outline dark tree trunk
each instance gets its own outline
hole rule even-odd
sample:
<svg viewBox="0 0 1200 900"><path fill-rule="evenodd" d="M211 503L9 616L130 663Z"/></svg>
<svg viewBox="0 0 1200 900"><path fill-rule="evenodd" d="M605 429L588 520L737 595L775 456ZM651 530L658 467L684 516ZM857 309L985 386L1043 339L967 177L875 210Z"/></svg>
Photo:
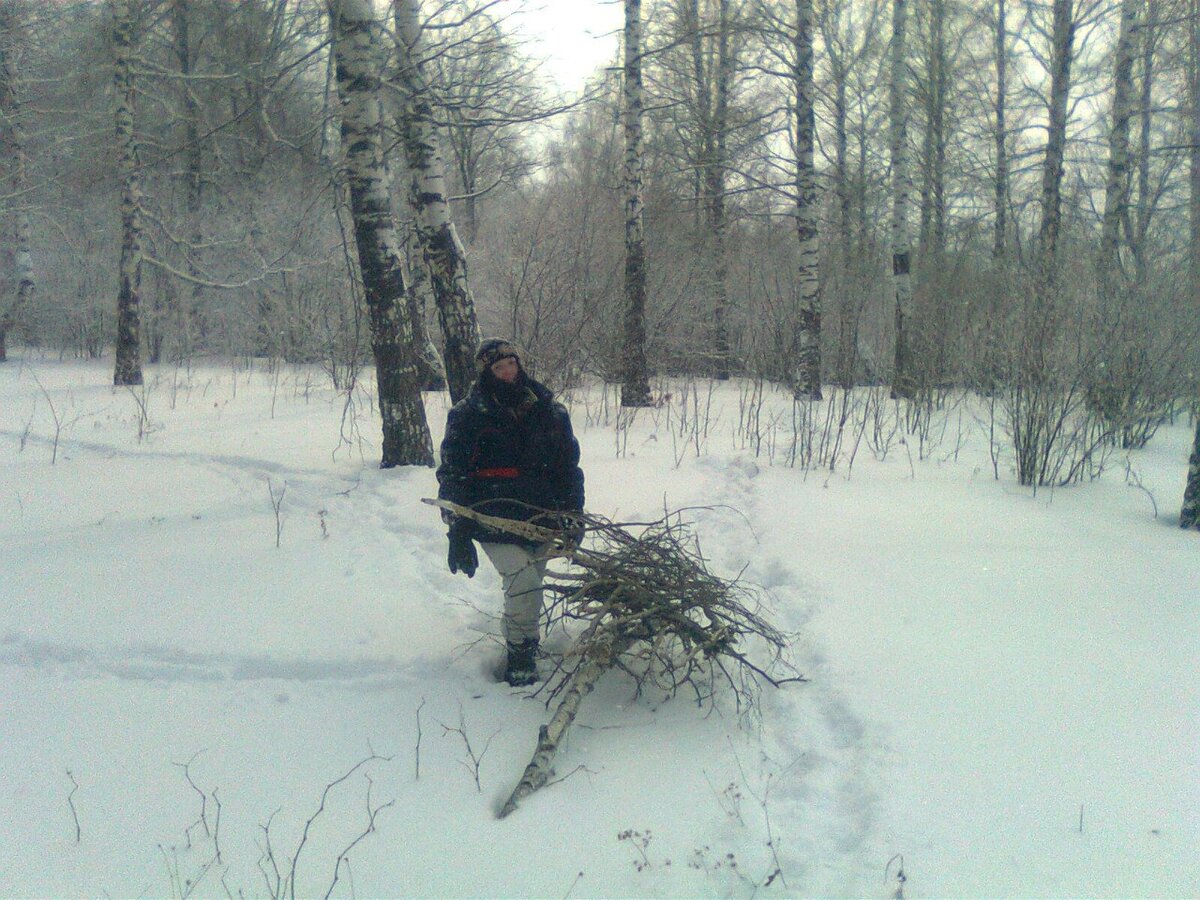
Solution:
<svg viewBox="0 0 1200 900"><path fill-rule="evenodd" d="M1120 247L1121 225L1129 221L1128 212L1130 180L1129 165L1129 145L1132 113L1134 48L1137 26L1137 12L1138 0L1122 0L1121 17L1116 51L1112 119L1109 137L1109 152L1102 227L1100 264L1102 295L1107 302L1111 301L1114 283L1121 270Z"/></svg>
<svg viewBox="0 0 1200 900"><path fill-rule="evenodd" d="M1183 504L1180 519L1180 527L1200 529L1200 417L1198 417L1195 437L1190 459Z"/></svg>
<svg viewBox="0 0 1200 900"><path fill-rule="evenodd" d="M1004 261L1007 251L1007 214L1009 169L1007 139L1007 79L1008 59L1007 36L1007 0L997 0L996 53L995 146L996 162L994 192L995 221L994 225L993 258L998 262Z"/></svg>
<svg viewBox="0 0 1200 900"><path fill-rule="evenodd" d="M1043 171L1042 202L1042 217L1039 233L1039 273L1044 289L1049 290L1055 286L1057 278L1057 254L1061 220L1061 192L1063 178L1074 31L1073 0L1053 0L1053 10L1050 107L1048 113L1048 134Z"/></svg>
<svg viewBox="0 0 1200 900"><path fill-rule="evenodd" d="M121 211L122 225L122 238L117 305L117 329L114 386L140 385L143 381L140 352L141 329L140 320L140 295L143 258L141 208L142 199L134 129L135 87L132 71L133 37L133 14L128 0L113 0L112 9L114 18L113 39L115 59L115 131L122 185Z"/></svg>
<svg viewBox="0 0 1200 900"><path fill-rule="evenodd" d="M12 184L12 197L21 198L27 188L27 144L23 124L19 63L14 59L16 23L9 17L16 14L14 9L0 19L0 115L8 126L3 145L13 163ZM30 218L24 202L19 199L15 205L14 217L16 296L12 303L0 307L0 362L7 361L7 335L17 322L22 310L29 302L35 287L32 259Z"/></svg>
<svg viewBox="0 0 1200 900"><path fill-rule="evenodd" d="M1191 146L1189 179L1190 183L1190 273L1193 305L1200 304L1200 1L1192 0L1189 4L1188 65ZM1182 527L1200 529L1200 416L1198 416L1195 438L1190 458L1180 522ZM1194 314L1200 313L1200 309L1193 309Z"/></svg>
<svg viewBox="0 0 1200 900"><path fill-rule="evenodd" d="M890 53L890 139L892 210L891 232L894 297L894 340L892 397L913 397L915 390L908 331L911 314L913 292L909 219L910 192L907 137L908 105L906 43L907 0L893 0L893 24Z"/></svg>

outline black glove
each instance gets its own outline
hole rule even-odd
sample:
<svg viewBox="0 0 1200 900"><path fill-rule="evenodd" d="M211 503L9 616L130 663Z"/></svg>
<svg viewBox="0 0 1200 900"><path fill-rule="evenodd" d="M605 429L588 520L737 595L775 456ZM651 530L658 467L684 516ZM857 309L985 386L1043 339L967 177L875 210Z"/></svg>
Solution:
<svg viewBox="0 0 1200 900"><path fill-rule="evenodd" d="M478 558L476 549L470 535L470 521L461 520L451 525L448 534L449 543L448 562L450 572L455 575L460 571L472 579L478 566Z"/></svg>
<svg viewBox="0 0 1200 900"><path fill-rule="evenodd" d="M574 517L569 515L560 517L558 525L564 549L573 550L579 546L584 536L586 529L584 525Z"/></svg>

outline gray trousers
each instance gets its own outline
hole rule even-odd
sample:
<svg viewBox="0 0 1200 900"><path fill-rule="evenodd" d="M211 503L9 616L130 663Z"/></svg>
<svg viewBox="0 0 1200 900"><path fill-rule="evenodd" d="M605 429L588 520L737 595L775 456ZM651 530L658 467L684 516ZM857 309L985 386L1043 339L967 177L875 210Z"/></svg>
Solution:
<svg viewBox="0 0 1200 900"><path fill-rule="evenodd" d="M542 584L547 565L546 559L539 559L542 548L530 549L519 545L500 543L479 543L501 576L505 599L502 632L507 643L519 643L526 640L538 641L539 636L539 618L542 610L543 596Z"/></svg>

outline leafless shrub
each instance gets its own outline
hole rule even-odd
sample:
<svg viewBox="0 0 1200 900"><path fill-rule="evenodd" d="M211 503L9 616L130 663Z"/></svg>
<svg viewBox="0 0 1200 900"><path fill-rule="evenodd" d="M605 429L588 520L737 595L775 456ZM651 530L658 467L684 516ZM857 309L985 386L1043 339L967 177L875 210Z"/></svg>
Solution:
<svg viewBox="0 0 1200 900"><path fill-rule="evenodd" d="M286 480L277 494L272 479L267 479L270 500L274 514L275 526L275 545L278 549L281 545L281 538L283 527L283 519L281 511L283 502L287 488Z"/></svg>
<svg viewBox="0 0 1200 900"><path fill-rule="evenodd" d="M37 385L49 408L54 425L54 433L52 441L52 454L51 465L56 464L61 435L64 430L78 421L80 417L77 415L69 420L57 409L50 394L34 374L33 379ZM26 438L22 437L21 445L23 449Z"/></svg>
<svg viewBox="0 0 1200 900"><path fill-rule="evenodd" d="M81 843L81 828L77 809L74 802L74 797L79 789L79 785L72 772L68 769L66 773L72 784L72 789L68 795L67 801L71 812L74 827L75 843L77 844Z"/></svg>
<svg viewBox="0 0 1200 900"><path fill-rule="evenodd" d="M382 757L372 752L354 765L342 775L327 784L322 792L318 807L306 821L296 848L287 859L277 855L271 841L271 829L275 813L261 826L263 834L262 856L258 865L269 896L278 900L296 897L298 865L313 825L323 814L332 791L347 781L358 771L372 762L390 762L393 757ZM371 798L372 780L366 775L366 824L363 831L350 841L338 854L331 882L324 896L328 899L336 886L342 866L348 863L348 853L376 829L376 821L382 811L394 805L394 800L378 805Z"/></svg>
<svg viewBox="0 0 1200 900"><path fill-rule="evenodd" d="M460 706L458 726L449 726L444 723L438 723L443 729L443 736L457 734L463 743L467 756L460 762L472 775L478 792L482 792L481 778L480 771L483 759L489 750L491 743L499 732L499 729L489 737L480 750L474 749L466 729L463 711Z"/></svg>

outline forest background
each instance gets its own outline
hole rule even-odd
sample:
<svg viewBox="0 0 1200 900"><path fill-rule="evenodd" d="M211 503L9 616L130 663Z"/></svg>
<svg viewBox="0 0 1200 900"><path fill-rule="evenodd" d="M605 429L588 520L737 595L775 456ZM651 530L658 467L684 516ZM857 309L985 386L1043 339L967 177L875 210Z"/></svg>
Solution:
<svg viewBox="0 0 1200 900"><path fill-rule="evenodd" d="M644 390L627 392L632 404L651 403L648 376L750 377L788 384L799 401L833 389L887 385L915 431L950 392L969 389L994 399L995 427L1016 448L1018 481L1038 487L1094 475L1108 446L1137 447L1196 398L1200 221L1200 42L1196 0L1056 0L1052 2L661 0L623 4L637 44L596 71L581 94L560 89L523 35L539 11L517 0L391 4L188 0L42 4L9 0L0 7L3 203L1 338L60 355L95 359L117 344L117 382L138 380L141 358L183 366L202 355L323 364L337 388L350 389L380 343L379 311L355 245L357 167L347 136L355 112L331 36L360 10L369 41L367 94L377 106L372 180L386 186L404 297L400 349L427 388L448 372L452 396L465 349L480 332L508 334L526 348L536 376L561 389L588 375L628 383L636 359ZM437 196L457 254L458 308L441 297L426 198ZM632 197L641 244L641 331L629 324ZM442 168L440 195L424 181L431 158Z"/></svg>
<svg viewBox="0 0 1200 900"><path fill-rule="evenodd" d="M922 564L909 601L922 614L877 624L879 596L862 592L861 560L881 561L880 510L901 518L897 569L913 563L912 541L930 520L895 504L909 482L881 478L867 447L912 475L983 440L971 474L1019 484L1047 502L1069 495L1052 489L1118 469L1156 505L1166 480L1143 481L1131 462L1160 428L1184 479L1181 431L1195 425L1200 282L1200 0L828 0L624 0L621 44L578 94L552 76L518 35L537 7L520 1L119 0L53 4L0 1L0 357L12 346L10 432L23 451L32 433L54 466L73 402L73 371L111 370L141 446L163 408L222 371L261 373L272 388L245 427L256 435L276 411L277 384L325 373L331 435L363 448L360 422L382 423L382 466L415 465L377 483L389 511L399 482L413 508L428 490L434 438L424 413L461 396L479 334L505 334L523 345L530 370L589 418L597 395L612 436L589 429L589 474L612 446L619 461L658 450L638 481L616 471L593 490L637 489L640 503L707 443L716 417L737 423L738 450L768 463L770 491L760 510L799 528L791 509L806 508L827 543L778 528L780 559L806 545L817 564L842 573L833 655L881 676L863 695L911 685L915 701L896 712L918 757L946 720L923 710L949 640L926 642L928 625L960 622L929 603L931 590L957 603L957 573ZM1098 781L1116 808L1173 796L1189 773L1129 744L1183 752L1189 736L1175 727L1194 690L1179 673L1191 657L1187 535L1153 534L1142 547L1169 550L1172 566L1118 538L1078 530L1076 568L1033 560L1029 546L1061 548L1064 532L1106 521L1105 507L1088 507L1071 525L1047 527L995 566L1021 585L1008 609L1062 618L1042 589L1087 593L1096 618L1079 618L1080 684L1129 687L1122 703L1082 702L1076 720L1094 727L1099 708L1118 719L1153 696L1155 725L1096 741L1166 779L1153 792L1119 766ZM1047 873L1122 873L1132 888L1184 893L1173 831L1148 817L1143 841L1172 837L1162 854L1128 842L1142 869L1100 847L1109 869L1046 862ZM969 762L959 783L935 766L895 803L915 840L944 827L948 859L967 859L956 821L918 795L921 784L982 786L975 755L946 754ZM440 526L411 515L393 546L367 516L355 546L418 553L422 582L442 572ZM972 606L981 658L1021 659L1031 632L1047 637L1031 671L1057 678L1064 645L1041 620L1008 652ZM11 603L6 660L58 660L56 643L39 644L43 607ZM988 857L978 881L932 879L925 884L1096 894L1095 884L1029 879ZM94 481L47 474L25 455L10 474L34 493L53 483L72 508L96 494ZM825 484L852 471L875 487L875 502L820 507ZM883 634L910 653L925 680L893 677L863 633ZM965 507L1003 531L1013 522L956 498L936 535L960 534ZM1178 524L1200 521L1200 446L1195 447ZM30 703L15 760L57 721ZM315 430L306 423L253 457L296 456ZM48 600L41 555L28 553L28 585L20 599ZM694 499L705 503L740 484L723 463ZM179 431L203 459L229 425ZM1160 592L1159 575L1179 592L1169 614L1134 601ZM1120 566L1109 592L1092 589L1094 559ZM997 728L1027 745L1028 720L1003 714ZM940 537L914 559L958 565ZM1041 734L1059 734L1063 707L1046 703ZM961 709L987 709L998 693L989 681ZM856 729L835 703L825 713L842 736ZM1120 660L1120 671L1096 682L1095 659ZM70 586L55 601L91 617ZM1132 642L1117 607L1150 636ZM113 492L134 509L142 484ZM1054 691L1011 691L1013 698L1056 699ZM1043 834L1004 814L1032 844ZM1030 744L1034 772L1044 768L1043 744ZM210 609L226 613L225 594L212 590ZM39 380L58 365L66 387ZM291 595L267 591L292 616ZM837 740L828 758L853 762ZM52 421L33 424L43 401ZM849 819L871 804L848 802Z"/></svg>

